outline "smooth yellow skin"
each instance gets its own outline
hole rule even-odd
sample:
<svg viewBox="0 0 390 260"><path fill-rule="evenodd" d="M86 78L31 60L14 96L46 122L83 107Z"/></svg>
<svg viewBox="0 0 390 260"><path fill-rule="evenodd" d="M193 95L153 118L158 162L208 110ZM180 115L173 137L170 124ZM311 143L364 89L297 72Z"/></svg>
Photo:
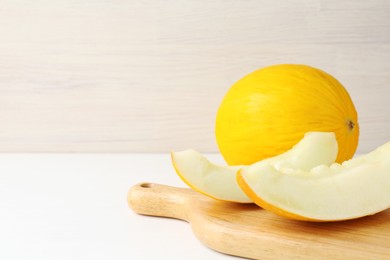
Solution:
<svg viewBox="0 0 390 260"><path fill-rule="evenodd" d="M358 144L359 129L356 109L349 95L343 86L332 76L318 69L304 65L285 64L271 66L255 71L237 82L228 92L221 103L217 114L215 131L217 142L221 153L229 165L249 165L253 163L282 153L288 150L300 140L306 132L314 131L325 132L335 132L339 148L339 152L336 162L342 162L353 157Z"/></svg>

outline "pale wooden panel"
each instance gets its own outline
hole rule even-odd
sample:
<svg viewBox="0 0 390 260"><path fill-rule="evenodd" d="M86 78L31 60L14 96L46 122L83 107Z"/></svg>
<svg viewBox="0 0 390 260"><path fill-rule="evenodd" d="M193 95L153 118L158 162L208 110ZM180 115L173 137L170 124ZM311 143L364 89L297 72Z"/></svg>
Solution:
<svg viewBox="0 0 390 260"><path fill-rule="evenodd" d="M390 2L385 0L369 1L212 1L124 1L33 1L21 0L17 1L0 1L0 151L151 152L163 152L190 147L209 152L217 151L213 133L215 112L225 92L239 78L260 67L277 63L304 63L322 68L337 77L347 88L355 101L359 113L362 132L359 151L365 152L390 139L390 61Z"/></svg>

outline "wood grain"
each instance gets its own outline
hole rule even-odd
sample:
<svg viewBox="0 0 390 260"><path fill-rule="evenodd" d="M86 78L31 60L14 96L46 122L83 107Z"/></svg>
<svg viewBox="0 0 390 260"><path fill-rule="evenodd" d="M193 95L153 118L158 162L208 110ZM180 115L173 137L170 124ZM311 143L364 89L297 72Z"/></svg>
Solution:
<svg viewBox="0 0 390 260"><path fill-rule="evenodd" d="M321 223L297 221L290 220L280 217L260 208L253 204L242 204L217 201L188 189L178 188L148 183L142 183L131 188L128 195L129 206L137 213L147 215L169 217L181 219L188 221L194 233L206 246L223 253L255 259L384 259L390 259L390 249L388 245L390 238L390 210L371 216L348 221Z"/></svg>
<svg viewBox="0 0 390 260"><path fill-rule="evenodd" d="M360 116L361 136L358 153L367 152L390 139L390 106L388 100L390 93L390 2L385 0L363 1L253 1L213 1L205 3L193 0L182 2L175 0L163 1L92 1L12 1L2 0L0 7L0 152L164 152L194 147L203 152L217 152L214 134L214 117L222 97L233 83L246 74L260 67L278 63L303 63L318 67L332 74L345 85L354 100Z"/></svg>

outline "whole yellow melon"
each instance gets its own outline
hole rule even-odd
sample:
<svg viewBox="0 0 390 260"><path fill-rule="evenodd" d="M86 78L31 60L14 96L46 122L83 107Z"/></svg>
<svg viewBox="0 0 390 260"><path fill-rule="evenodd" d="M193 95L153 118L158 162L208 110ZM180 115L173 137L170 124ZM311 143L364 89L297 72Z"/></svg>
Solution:
<svg viewBox="0 0 390 260"><path fill-rule="evenodd" d="M256 71L246 76L233 85L223 99L217 113L215 130L217 143L224 158L229 165L248 165L269 157L275 156L288 150L301 140L306 132L335 132L339 148L337 162L342 162L353 157L358 144L359 130L357 114L353 103L347 91L335 78L323 71L306 65L288 64L282 64L267 67Z"/></svg>

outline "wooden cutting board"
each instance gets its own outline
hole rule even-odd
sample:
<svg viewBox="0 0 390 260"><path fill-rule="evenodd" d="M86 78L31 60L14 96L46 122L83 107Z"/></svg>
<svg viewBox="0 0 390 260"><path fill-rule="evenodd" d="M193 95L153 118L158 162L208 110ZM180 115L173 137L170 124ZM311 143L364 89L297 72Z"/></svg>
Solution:
<svg viewBox="0 0 390 260"><path fill-rule="evenodd" d="M253 204L240 204L216 201L189 189L178 188L149 183L142 183L132 187L128 194L128 204L136 212L140 214L181 219L189 222L196 237L207 246L217 251L227 254L256 259L376 259L390 259L390 209L372 216L359 219L339 222L327 223L304 222L286 219L264 210Z"/></svg>

